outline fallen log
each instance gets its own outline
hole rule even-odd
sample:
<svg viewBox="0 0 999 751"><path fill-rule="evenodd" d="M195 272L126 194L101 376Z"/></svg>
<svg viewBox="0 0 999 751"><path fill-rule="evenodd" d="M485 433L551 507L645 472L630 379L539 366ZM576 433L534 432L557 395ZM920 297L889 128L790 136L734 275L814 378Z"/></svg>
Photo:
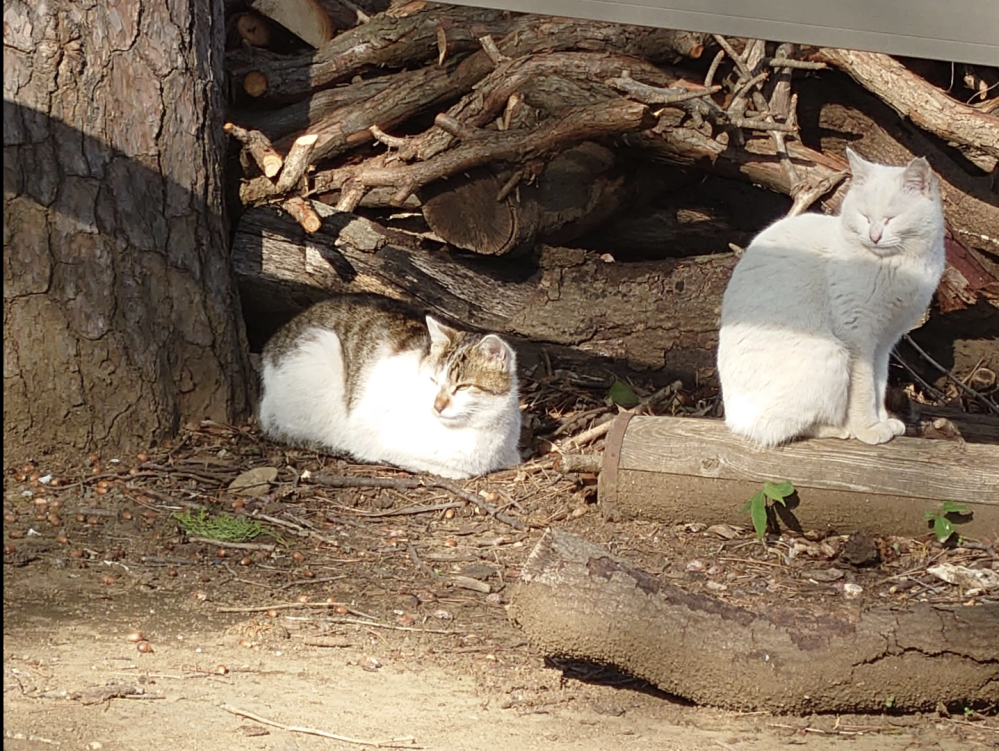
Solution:
<svg viewBox="0 0 999 751"><path fill-rule="evenodd" d="M336 292L369 291L403 299L460 324L547 344L569 347L588 356L617 359L635 368L661 370L669 380L704 381L712 378L717 337L717 307L735 261L732 253L641 263L607 263L594 253L553 247L541 247L537 268L529 268L524 260L509 264L426 249L412 249L409 237L352 214L332 212L325 204L311 202L317 212L325 212L321 229L310 236L291 218L273 207L256 207L243 213L234 235L231 254L249 329L264 337L310 303Z"/></svg>
<svg viewBox="0 0 999 751"><path fill-rule="evenodd" d="M999 528L999 446L899 437L886 444L870 446L851 440L803 440L780 448L762 448L731 434L720 420L621 415L608 435L597 492L603 513L610 518L639 518L660 522L747 523L743 506L767 481L792 481L799 498L778 510L781 521L798 530L834 530L842 534L862 530L879 535L922 536L930 529L924 513L938 511L944 501L955 501L968 507L957 525L961 535L993 538Z"/></svg>
<svg viewBox="0 0 999 751"><path fill-rule="evenodd" d="M674 695L702 704L743 711L812 712L878 712L887 706L904 711L933 710L939 703L948 706L994 706L999 700L999 603L941 609L921 602L906 609L877 608L866 611L808 615L799 611L756 613L707 595L687 592L611 556L600 547L558 529L549 529L529 556L511 600L510 617L544 654L617 667Z"/></svg>

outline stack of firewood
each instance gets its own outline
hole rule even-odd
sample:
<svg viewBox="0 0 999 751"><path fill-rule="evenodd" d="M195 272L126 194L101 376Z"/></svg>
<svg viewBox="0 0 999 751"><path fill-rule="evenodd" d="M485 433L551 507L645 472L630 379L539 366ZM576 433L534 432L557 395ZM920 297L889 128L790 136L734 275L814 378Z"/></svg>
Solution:
<svg viewBox="0 0 999 751"><path fill-rule="evenodd" d="M838 209L847 176L845 145L876 161L899 164L918 154L927 157L942 180L949 228L949 266L938 299L940 312L999 303L999 204L996 181L999 158L999 69L895 59L885 55L430 3L333 0L249 0L229 3L228 72L232 103L227 130L242 147L239 194L244 210L233 250L248 304L262 316L285 316L327 290L364 289L410 298L461 321L635 363L703 376L709 371L717 304L733 260L730 251L782 213ZM508 259L468 260L468 253Z"/></svg>

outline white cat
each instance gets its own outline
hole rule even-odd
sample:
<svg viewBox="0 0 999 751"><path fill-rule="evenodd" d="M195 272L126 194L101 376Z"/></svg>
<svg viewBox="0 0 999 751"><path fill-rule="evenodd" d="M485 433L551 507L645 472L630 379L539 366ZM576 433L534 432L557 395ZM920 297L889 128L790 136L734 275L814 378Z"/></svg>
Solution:
<svg viewBox="0 0 999 751"><path fill-rule="evenodd" d="M342 453L364 462L393 464L412 471L424 471L455 479L483 474L519 463L518 445L521 423L515 353L499 336L458 331L397 302L374 295L345 295L318 303L290 322L269 341L263 352L263 392L258 417L263 430L275 440Z"/></svg>
<svg viewBox="0 0 999 751"><path fill-rule="evenodd" d="M869 163L847 149L853 180L838 217L805 214L777 221L754 238L734 270L723 299L718 361L726 423L733 432L770 447L801 437L854 437L868 444L884 443L905 432L904 423L888 415L884 403L890 352L901 336L916 324L930 302L945 267L944 219L938 184L925 158L914 159L904 168Z"/></svg>

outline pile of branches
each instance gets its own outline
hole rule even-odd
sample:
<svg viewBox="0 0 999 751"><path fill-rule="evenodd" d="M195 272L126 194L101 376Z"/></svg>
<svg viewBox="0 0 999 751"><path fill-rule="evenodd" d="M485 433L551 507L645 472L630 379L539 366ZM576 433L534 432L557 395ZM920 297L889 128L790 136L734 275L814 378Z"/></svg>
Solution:
<svg viewBox="0 0 999 751"><path fill-rule="evenodd" d="M949 267L938 299L943 312L973 306L982 299L999 306L999 210L996 184L999 155L999 70L915 61L905 65L891 56L565 18L549 17L414 1L361 7L348 0L255 0L230 4L227 62L232 105L227 130L242 147L239 195L244 208L276 205L311 237L330 212L401 212L421 223L408 245L425 248L428 241L486 256L517 256L549 243L582 247L595 228L647 200L649 163L663 175L673 170L739 181L787 197L783 211L837 210L848 173L843 151L847 144L877 162L902 163L916 154L929 158L943 185L949 229ZM379 243L407 244L379 221ZM726 235L720 232L715 250L727 252ZM776 217L761 215L757 230Z"/></svg>

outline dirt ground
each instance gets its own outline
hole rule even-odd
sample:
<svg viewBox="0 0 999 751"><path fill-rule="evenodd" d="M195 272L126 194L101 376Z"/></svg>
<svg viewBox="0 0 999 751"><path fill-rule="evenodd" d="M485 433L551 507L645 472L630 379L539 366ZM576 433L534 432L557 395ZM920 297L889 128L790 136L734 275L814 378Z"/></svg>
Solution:
<svg viewBox="0 0 999 751"><path fill-rule="evenodd" d="M791 598L835 608L848 591L872 602L955 601L954 589L926 574L926 565L945 560L995 566L993 545L944 550L929 539L876 541L878 564L867 567L845 562L846 538L781 537L765 550L748 529L604 522L595 504L593 477L560 475L547 457L461 486L461 491L506 514L507 523L480 510L450 487L405 488L407 475L277 447L260 439L253 427L190 426L176 442L133 457L88 457L73 465L8 467L4 479L4 749L168 749L288 751L386 746L460 751L466 749L656 749L765 751L787 746L809 749L974 751L999 747L999 726L992 708L929 715L825 716L798 717L736 713L692 705L606 668L547 662L507 619L505 605L523 561L548 524L564 526L671 582L760 607ZM260 522L259 533L239 543L199 538L197 508L210 509L209 517ZM228 489L233 480L251 467L264 468L254 496ZM360 487L334 488L319 484L320 477L350 478Z"/></svg>

